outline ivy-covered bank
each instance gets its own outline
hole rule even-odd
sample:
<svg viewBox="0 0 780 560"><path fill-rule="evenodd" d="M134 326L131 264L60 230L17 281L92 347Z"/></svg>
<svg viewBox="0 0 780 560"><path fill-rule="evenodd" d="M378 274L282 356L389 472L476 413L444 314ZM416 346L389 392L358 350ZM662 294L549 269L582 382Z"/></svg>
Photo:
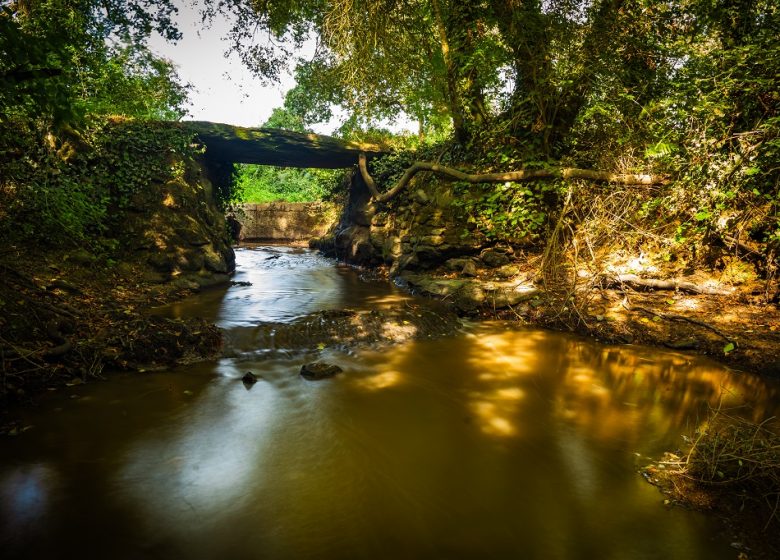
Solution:
<svg viewBox="0 0 780 560"><path fill-rule="evenodd" d="M69 131L56 137L15 122L15 128L3 127L0 139L0 268L0 359L2 366L1 403L27 398L34 391L98 377L105 368L145 369L212 355L219 350L220 336L214 327L201 322L172 320L149 316L147 309L196 289L228 282L235 263L222 208L225 202L224 192L214 187L204 166L197 159L202 149L175 125L117 118L94 122L82 132Z"/></svg>

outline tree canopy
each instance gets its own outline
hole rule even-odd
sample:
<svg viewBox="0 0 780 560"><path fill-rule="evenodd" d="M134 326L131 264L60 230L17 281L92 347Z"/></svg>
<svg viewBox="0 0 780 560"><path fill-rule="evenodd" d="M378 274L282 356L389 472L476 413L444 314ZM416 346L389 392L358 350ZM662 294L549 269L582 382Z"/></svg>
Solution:
<svg viewBox="0 0 780 560"><path fill-rule="evenodd" d="M177 9L172 0L153 2L146 0L20 0L0 4L0 120L16 117L43 119L56 124L79 120L86 115L117 114L160 119L178 118L183 115L188 86L181 84L173 64L152 54L144 42L154 31L172 41L181 36L173 21Z"/></svg>

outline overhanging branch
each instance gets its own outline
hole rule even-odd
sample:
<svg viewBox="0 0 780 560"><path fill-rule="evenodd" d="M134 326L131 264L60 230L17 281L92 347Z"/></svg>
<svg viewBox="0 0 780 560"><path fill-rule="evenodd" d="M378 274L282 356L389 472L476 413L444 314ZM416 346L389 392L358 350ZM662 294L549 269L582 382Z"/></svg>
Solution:
<svg viewBox="0 0 780 560"><path fill-rule="evenodd" d="M551 179L555 178L570 179L582 179L626 185L647 185L664 184L667 180L661 176L646 174L620 174L575 168L557 168L526 170L492 173L472 174L431 162L416 162L410 166L396 184L391 189L384 193L380 193L375 181L368 172L365 153L360 153L359 158L359 169L362 177L376 202L385 202L390 200L406 187L412 178L420 171L428 171L451 177L457 180L472 183L520 182L536 179Z"/></svg>

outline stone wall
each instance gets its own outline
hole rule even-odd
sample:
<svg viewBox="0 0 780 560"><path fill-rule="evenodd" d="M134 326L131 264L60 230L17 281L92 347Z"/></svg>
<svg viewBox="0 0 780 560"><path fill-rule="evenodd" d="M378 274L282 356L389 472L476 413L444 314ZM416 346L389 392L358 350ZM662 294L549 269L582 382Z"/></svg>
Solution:
<svg viewBox="0 0 780 560"><path fill-rule="evenodd" d="M347 206L338 227L325 236L312 242L311 246L347 262L363 266L386 265L389 274L412 288L418 293L444 299L460 313L466 314L512 306L537 296L539 289L518 277L514 247L523 247L523 239L513 242L489 240L479 231L458 202L457 197L479 196L473 193L456 193L451 181L417 175L407 188L388 204L371 204L366 187L359 175L353 175Z"/></svg>
<svg viewBox="0 0 780 560"><path fill-rule="evenodd" d="M312 245L352 264L369 266L383 264L389 266L392 276L406 269L433 268L454 257L478 254L488 241L473 226L456 203L451 182L432 178L415 177L408 188L390 203L376 206L370 203L368 191L359 174L352 177L347 207L338 228Z"/></svg>
<svg viewBox="0 0 780 560"><path fill-rule="evenodd" d="M324 235L335 223L338 219L340 208L335 203L319 202L301 203L279 202L258 204L243 204L237 216L243 227L241 233L242 239L250 241L307 241L312 238Z"/></svg>
<svg viewBox="0 0 780 560"><path fill-rule="evenodd" d="M214 189L208 171L201 162L189 160L180 162L184 172L164 182L152 180L147 188L135 193L124 213L116 216L121 237L121 248L124 253L123 260L129 262L137 261L150 269L139 280L155 283L174 283L180 288L197 289L227 283L235 265L235 257L228 234L224 215L218 208L214 198Z"/></svg>

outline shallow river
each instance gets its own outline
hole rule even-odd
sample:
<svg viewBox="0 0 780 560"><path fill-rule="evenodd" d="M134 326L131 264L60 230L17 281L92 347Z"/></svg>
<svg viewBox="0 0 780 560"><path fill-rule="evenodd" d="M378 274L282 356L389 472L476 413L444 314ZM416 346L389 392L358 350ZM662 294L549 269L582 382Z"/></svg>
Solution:
<svg viewBox="0 0 780 560"><path fill-rule="evenodd" d="M309 252L278 246L239 250L237 281L253 283L205 293L163 311L175 315L203 315L227 330L229 358L167 372L111 376L110 381L71 388L44 401L24 419L34 428L0 444L0 554L3 558L320 559L490 558L555 559L734 559L737 554L715 524L699 514L663 506L663 495L636 472L664 450L674 450L711 406L750 403L748 413L759 419L771 414L779 394L753 377L728 371L703 359L635 347L607 347L571 336L498 324L466 324L456 336L378 349L313 348L265 352L253 337L263 321L287 322L317 310L401 305L410 297L386 283L361 281L356 272ZM339 364L345 372L329 381L309 382L297 375L302 364L317 359ZM239 379L248 370L263 378L248 390Z"/></svg>

